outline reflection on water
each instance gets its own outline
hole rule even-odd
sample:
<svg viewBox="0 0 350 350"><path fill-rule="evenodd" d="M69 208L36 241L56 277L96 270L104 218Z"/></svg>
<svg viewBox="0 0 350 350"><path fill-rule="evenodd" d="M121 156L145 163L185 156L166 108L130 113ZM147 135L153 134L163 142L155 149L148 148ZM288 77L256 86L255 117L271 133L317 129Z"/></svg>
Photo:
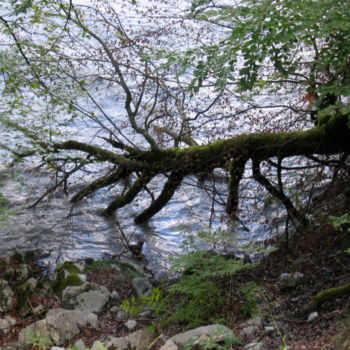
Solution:
<svg viewBox="0 0 350 350"><path fill-rule="evenodd" d="M31 209L27 209L39 196L50 181L49 176L41 174L37 171L26 170L17 180L11 176L5 177L2 181L4 185L1 192L11 203L10 209L14 214L9 217L6 226L0 228L0 255L4 256L14 249L38 249L51 253L47 260L53 263L64 260L88 257L101 258L104 253L115 255L121 253L122 249L120 230L115 224L97 214L117 192L118 188L102 190L73 207L68 197L61 191ZM247 232L238 226L229 227L225 215L223 206L215 205L215 216L211 215L212 201L207 192L193 185L196 183L195 178L187 180L176 193L172 201L147 224L141 225L134 225L133 218L148 205L150 200L148 194L142 193L129 205L119 210L117 214L117 220L123 232L136 241L145 241L143 253L148 261L150 270L160 272L168 267L168 257L182 250L181 245L187 234L207 229L211 220L211 229L215 230L220 228L240 232L236 243L240 245L252 239L264 239L268 231L263 218L245 210L245 224L251 232ZM150 184L151 191L157 192L162 181L158 181ZM75 192L81 183L71 187ZM225 190L225 184L221 184L221 191Z"/></svg>

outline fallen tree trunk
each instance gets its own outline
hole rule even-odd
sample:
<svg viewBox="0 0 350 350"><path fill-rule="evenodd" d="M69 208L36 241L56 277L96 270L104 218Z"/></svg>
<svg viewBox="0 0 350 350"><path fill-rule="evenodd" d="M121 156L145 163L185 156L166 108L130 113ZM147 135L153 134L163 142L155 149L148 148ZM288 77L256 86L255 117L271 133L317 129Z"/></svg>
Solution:
<svg viewBox="0 0 350 350"><path fill-rule="evenodd" d="M147 221L167 204L181 183L183 178L189 175L205 173L217 168L226 168L229 163L229 178L228 211L231 217L235 217L238 204L238 189L247 160L254 160L254 178L265 186L269 192L283 202L289 212L299 221L305 225L306 220L296 209L290 200L280 191L271 187L269 182L261 176L258 167L261 161L273 157L285 158L292 156L329 155L350 151L350 131L347 125L349 117L342 115L336 115L329 118L324 123L309 130L303 131L272 133L252 133L214 142L207 145L196 145L185 148L155 149L142 151L135 149L122 154L88 144L72 140L53 145L57 153L61 150L82 151L98 161L106 161L120 168L116 172L95 181L72 198L72 201L76 201L102 187L121 180L120 174L135 174L138 178L131 188L110 204L103 213L109 216L113 215L114 211L131 202L140 191L155 177L162 174L169 174L169 178L159 196L143 213L136 217L137 224Z"/></svg>

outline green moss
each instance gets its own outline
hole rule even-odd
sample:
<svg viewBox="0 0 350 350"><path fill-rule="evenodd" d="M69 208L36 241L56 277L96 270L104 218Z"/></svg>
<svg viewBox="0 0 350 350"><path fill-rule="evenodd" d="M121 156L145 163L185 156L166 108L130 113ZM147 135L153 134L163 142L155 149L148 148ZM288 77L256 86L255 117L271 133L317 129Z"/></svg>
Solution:
<svg viewBox="0 0 350 350"><path fill-rule="evenodd" d="M135 267L130 264L126 263L119 262L114 260L96 260L85 268L84 272L93 272L101 270L104 270L112 268L112 265L117 266L121 269L121 274L125 275L126 274L130 277L132 278L137 277L142 277L143 275L135 269Z"/></svg>
<svg viewBox="0 0 350 350"><path fill-rule="evenodd" d="M97 261L93 261L93 263L87 266L86 265L85 272L91 272L101 270L103 270L112 266L110 265L115 265L119 266L119 263L113 260L95 260Z"/></svg>
<svg viewBox="0 0 350 350"><path fill-rule="evenodd" d="M340 286L327 289L319 293L312 298L312 301L309 309L311 310L315 310L316 309L320 306L327 301L336 299L337 298L343 295L350 293L350 283L345 284Z"/></svg>
<svg viewBox="0 0 350 350"><path fill-rule="evenodd" d="M22 253L15 251L10 257L11 260L18 263L23 264L24 262L24 257Z"/></svg>
<svg viewBox="0 0 350 350"><path fill-rule="evenodd" d="M55 294L61 296L64 289L69 286L79 286L83 284L84 282L80 276L79 276L81 272L80 271L72 262L65 262L65 263L58 267L56 271L57 275L56 279L53 281L51 287Z"/></svg>
<svg viewBox="0 0 350 350"><path fill-rule="evenodd" d="M57 268L57 272L59 273L61 271L66 271L70 273L74 273L79 274L80 272L79 268L72 262L65 262Z"/></svg>
<svg viewBox="0 0 350 350"><path fill-rule="evenodd" d="M16 290L16 295L18 306L20 309L24 308L28 306L28 300L34 293L35 289L33 285L30 283L26 282L17 287Z"/></svg>
<svg viewBox="0 0 350 350"><path fill-rule="evenodd" d="M58 278L54 281L52 285L52 289L54 293L60 296L61 296L64 289L69 286L79 286L83 284L84 282L79 276L79 274L74 273L70 273L69 275L63 278Z"/></svg>

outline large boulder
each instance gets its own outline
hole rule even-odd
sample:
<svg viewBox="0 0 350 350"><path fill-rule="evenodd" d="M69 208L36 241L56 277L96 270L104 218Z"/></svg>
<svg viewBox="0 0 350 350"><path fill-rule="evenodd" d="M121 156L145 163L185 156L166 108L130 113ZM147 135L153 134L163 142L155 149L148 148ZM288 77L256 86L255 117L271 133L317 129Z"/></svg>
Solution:
<svg viewBox="0 0 350 350"><path fill-rule="evenodd" d="M44 339L50 341L54 345L62 345L68 340L72 339L74 336L80 332L80 328L85 328L98 329L98 322L97 315L86 311L82 311L59 309L51 309L47 314L46 318L38 321L21 330L19 334L19 342L23 344L30 344L34 337Z"/></svg>
<svg viewBox="0 0 350 350"><path fill-rule="evenodd" d="M209 326L204 326L182 333L176 335L168 339L164 345L159 350L175 350L182 349L185 345L194 344L196 341L201 339L206 340L216 341L220 342L224 340L229 340L234 341L236 338L233 332L228 328L222 325L207 325Z"/></svg>
<svg viewBox="0 0 350 350"><path fill-rule="evenodd" d="M12 309L13 304L13 300L14 294L12 290L8 284L6 280L0 280L0 313L5 312L6 312Z"/></svg>
<svg viewBox="0 0 350 350"><path fill-rule="evenodd" d="M148 278L144 277L137 277L132 279L132 285L135 291L138 296L148 296L151 294L152 290L152 285Z"/></svg>
<svg viewBox="0 0 350 350"><path fill-rule="evenodd" d="M107 343L105 347L108 349L112 349L125 350L129 349L138 350L144 350L148 348L151 343L153 339L153 333L152 333L146 329L142 329L128 335L124 337L111 337Z"/></svg>
<svg viewBox="0 0 350 350"><path fill-rule="evenodd" d="M62 294L62 300L63 306L70 309L74 309L83 311L87 311L96 313L100 313L108 302L110 297L110 293L106 287L98 285L94 283L85 283L80 286L72 286L65 288Z"/></svg>

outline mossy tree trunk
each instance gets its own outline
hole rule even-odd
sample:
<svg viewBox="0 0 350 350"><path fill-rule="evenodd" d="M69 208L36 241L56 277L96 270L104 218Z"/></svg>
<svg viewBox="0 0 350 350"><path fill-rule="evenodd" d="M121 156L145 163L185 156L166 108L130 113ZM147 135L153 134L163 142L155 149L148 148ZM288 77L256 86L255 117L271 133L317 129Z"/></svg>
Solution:
<svg viewBox="0 0 350 350"><path fill-rule="evenodd" d="M61 150L78 150L84 152L99 161L106 161L115 165L117 170L96 180L74 196L71 201L75 202L103 187L121 181L123 177L133 175L138 177L127 191L109 204L104 211L105 215L110 216L118 209L131 202L154 177L162 174L168 176L168 180L165 184L158 198L152 201L149 207L136 217L135 221L139 223L147 221L167 204L185 177L192 174L199 174L208 172L216 168L228 169L230 177L228 189L228 212L234 219L238 205L238 189L246 164L250 158L253 162L253 170L254 178L264 186L274 196L282 202L293 217L302 223L306 224L306 219L298 212L289 198L277 188L273 187L269 181L260 173L260 165L261 161L274 157L284 158L292 156L328 155L349 152L350 148L349 137L348 116L337 115L327 119L326 123L305 131L270 133L252 133L214 142L203 146L195 145L182 149L178 148L166 149L153 149L145 151L131 149L122 154L73 140L53 145L57 153Z"/></svg>

